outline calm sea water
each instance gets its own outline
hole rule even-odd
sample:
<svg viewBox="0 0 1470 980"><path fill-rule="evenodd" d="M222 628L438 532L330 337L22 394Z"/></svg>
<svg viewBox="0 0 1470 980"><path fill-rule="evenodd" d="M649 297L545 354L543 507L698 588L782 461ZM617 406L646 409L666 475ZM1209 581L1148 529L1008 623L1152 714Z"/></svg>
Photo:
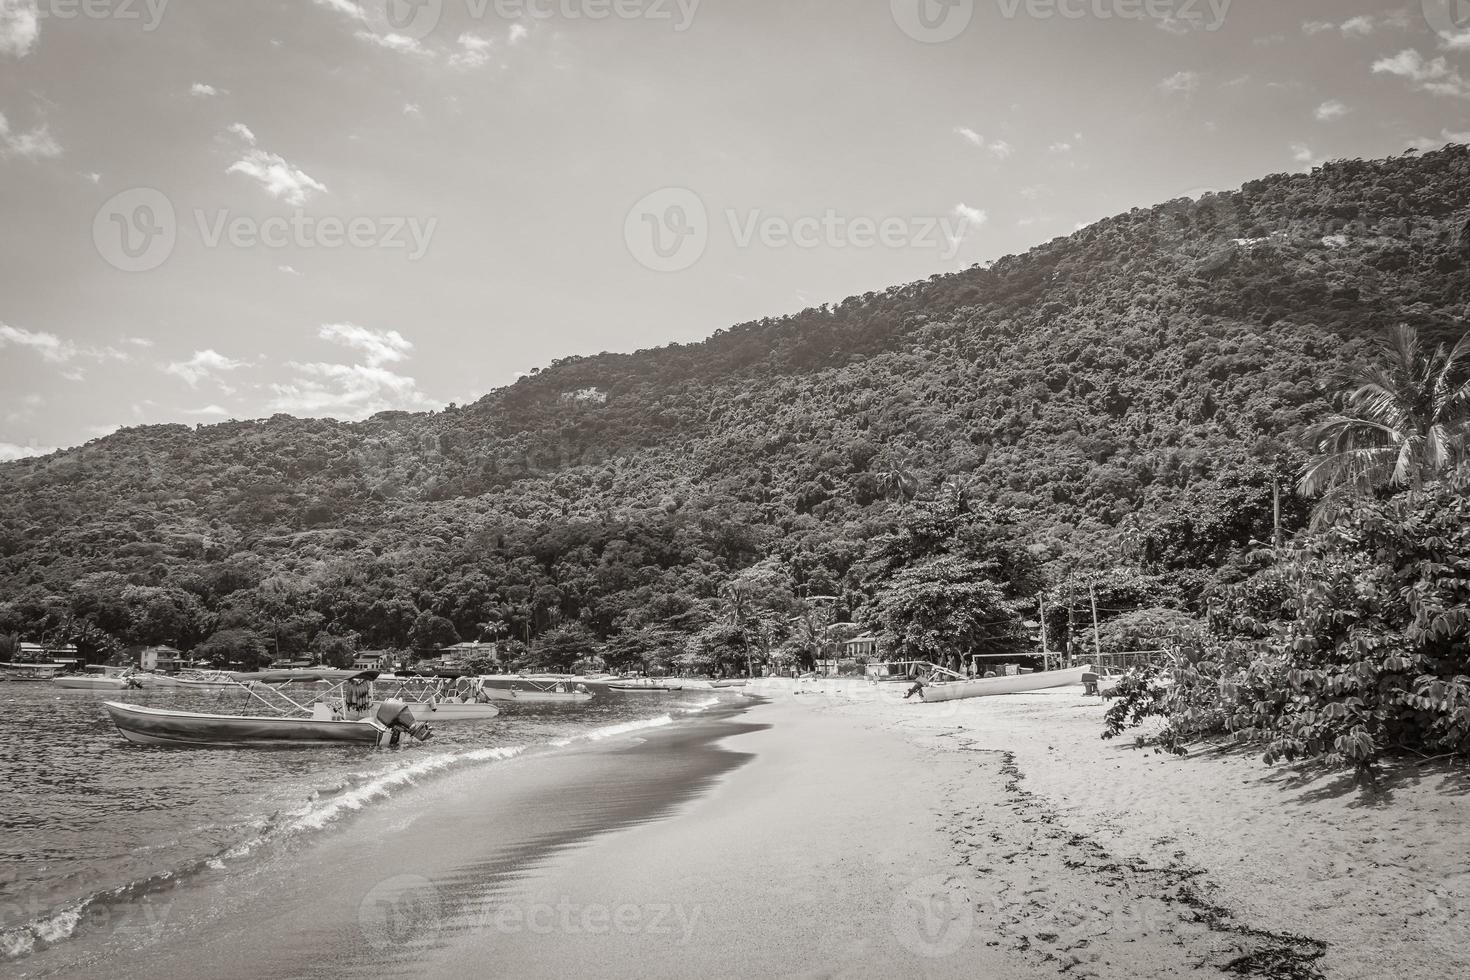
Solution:
<svg viewBox="0 0 1470 980"><path fill-rule="evenodd" d="M501 716L484 722L436 723L432 742L393 750L356 747L197 750L136 746L124 741L100 705L105 699L198 711L257 714L244 693L161 689L105 693L61 690L45 683L0 683L0 923L0 965L69 939L79 922L201 873L227 873L232 864L248 862L254 850L282 845L310 846L310 836L389 796L412 792L418 783L467 766L491 767L510 757L669 722L717 703L721 695L708 691L628 695L596 690L594 700L580 705L502 705Z"/></svg>

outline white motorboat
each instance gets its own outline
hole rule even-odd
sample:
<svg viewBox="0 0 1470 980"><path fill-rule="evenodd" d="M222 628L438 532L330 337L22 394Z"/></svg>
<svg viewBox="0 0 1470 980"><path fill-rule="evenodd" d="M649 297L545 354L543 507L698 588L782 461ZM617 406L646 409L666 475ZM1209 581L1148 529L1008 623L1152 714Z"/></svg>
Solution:
<svg viewBox="0 0 1470 980"><path fill-rule="evenodd" d="M478 679L482 685L480 689L485 697L492 700L525 703L578 703L592 700L593 696L581 683L565 680L539 680L523 677L510 678L500 677Z"/></svg>
<svg viewBox="0 0 1470 980"><path fill-rule="evenodd" d="M104 707L122 735L130 742L145 745L187 747L301 746L339 744L382 745L396 744L403 733L415 740L425 740L433 734L427 725L418 721L402 702L384 702L367 716L351 719L330 711L315 711L311 717L271 717L213 714L145 707L117 702L104 702Z"/></svg>

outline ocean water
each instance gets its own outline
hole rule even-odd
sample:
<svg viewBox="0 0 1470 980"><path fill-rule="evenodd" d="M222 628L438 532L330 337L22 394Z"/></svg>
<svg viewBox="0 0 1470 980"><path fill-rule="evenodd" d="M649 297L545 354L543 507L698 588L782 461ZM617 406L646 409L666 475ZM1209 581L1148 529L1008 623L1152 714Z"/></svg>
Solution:
<svg viewBox="0 0 1470 980"><path fill-rule="evenodd" d="M259 854L312 845L312 838L382 800L407 794L440 775L481 766L492 779L494 766L512 758L667 725L740 695L735 692L696 691L627 695L594 689L595 700L578 705L503 705L500 717L482 722L438 723L430 743L392 749L349 747L246 749L185 749L136 746L122 740L101 705L111 698L151 706L226 713L258 713L244 693L166 689L106 693L62 690L47 684L0 683L0 896L0 963L20 967L33 954L69 941L91 921L121 921L140 900L198 877L244 872Z"/></svg>

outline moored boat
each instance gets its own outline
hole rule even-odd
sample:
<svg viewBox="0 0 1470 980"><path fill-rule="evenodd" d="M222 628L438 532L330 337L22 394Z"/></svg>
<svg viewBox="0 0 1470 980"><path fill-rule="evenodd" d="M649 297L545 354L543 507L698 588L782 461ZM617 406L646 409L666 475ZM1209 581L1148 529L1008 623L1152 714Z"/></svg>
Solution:
<svg viewBox="0 0 1470 980"><path fill-rule="evenodd" d="M130 742L147 745L186 747L293 746L339 744L384 745L395 743L403 733L418 741L431 736L428 725L418 721L402 702L384 702L366 717L350 719L320 709L310 717L276 717L212 714L157 708L108 701L103 704L121 734Z"/></svg>
<svg viewBox="0 0 1470 980"><path fill-rule="evenodd" d="M609 690L627 693L646 693L675 692L684 690L684 684L676 681L657 681L645 679L608 683Z"/></svg>
<svg viewBox="0 0 1470 980"><path fill-rule="evenodd" d="M479 678L483 695L490 700L524 703L576 703L590 701L594 696L580 683L562 680L556 681L498 677L494 678ZM492 679L501 683L491 683Z"/></svg>
<svg viewBox="0 0 1470 980"><path fill-rule="evenodd" d="M920 693L923 702L939 702L999 695L1016 694L1082 684L1083 675L1092 671L1090 664L1068 669L993 677L935 682L925 685Z"/></svg>
<svg viewBox="0 0 1470 980"><path fill-rule="evenodd" d="M144 684L139 678L126 675L110 676L98 674L60 676L55 678L54 683L58 688L76 690L100 690L117 691L143 688Z"/></svg>
<svg viewBox="0 0 1470 980"><path fill-rule="evenodd" d="M53 680L62 668L55 664L23 663L0 663L0 679L12 682L44 682Z"/></svg>

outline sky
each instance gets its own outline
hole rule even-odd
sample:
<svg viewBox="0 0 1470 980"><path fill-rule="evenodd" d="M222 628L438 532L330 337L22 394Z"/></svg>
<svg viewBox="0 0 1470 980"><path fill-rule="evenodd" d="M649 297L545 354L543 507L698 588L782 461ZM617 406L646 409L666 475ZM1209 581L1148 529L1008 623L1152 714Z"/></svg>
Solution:
<svg viewBox="0 0 1470 980"><path fill-rule="evenodd" d="M291 415L359 419L384 410L462 405L558 358L695 341L734 323L796 311L1017 253L1121 211L1348 157L1377 157L1470 140L1470 0L403 0L0 0L0 461L80 444L129 425Z"/></svg>

